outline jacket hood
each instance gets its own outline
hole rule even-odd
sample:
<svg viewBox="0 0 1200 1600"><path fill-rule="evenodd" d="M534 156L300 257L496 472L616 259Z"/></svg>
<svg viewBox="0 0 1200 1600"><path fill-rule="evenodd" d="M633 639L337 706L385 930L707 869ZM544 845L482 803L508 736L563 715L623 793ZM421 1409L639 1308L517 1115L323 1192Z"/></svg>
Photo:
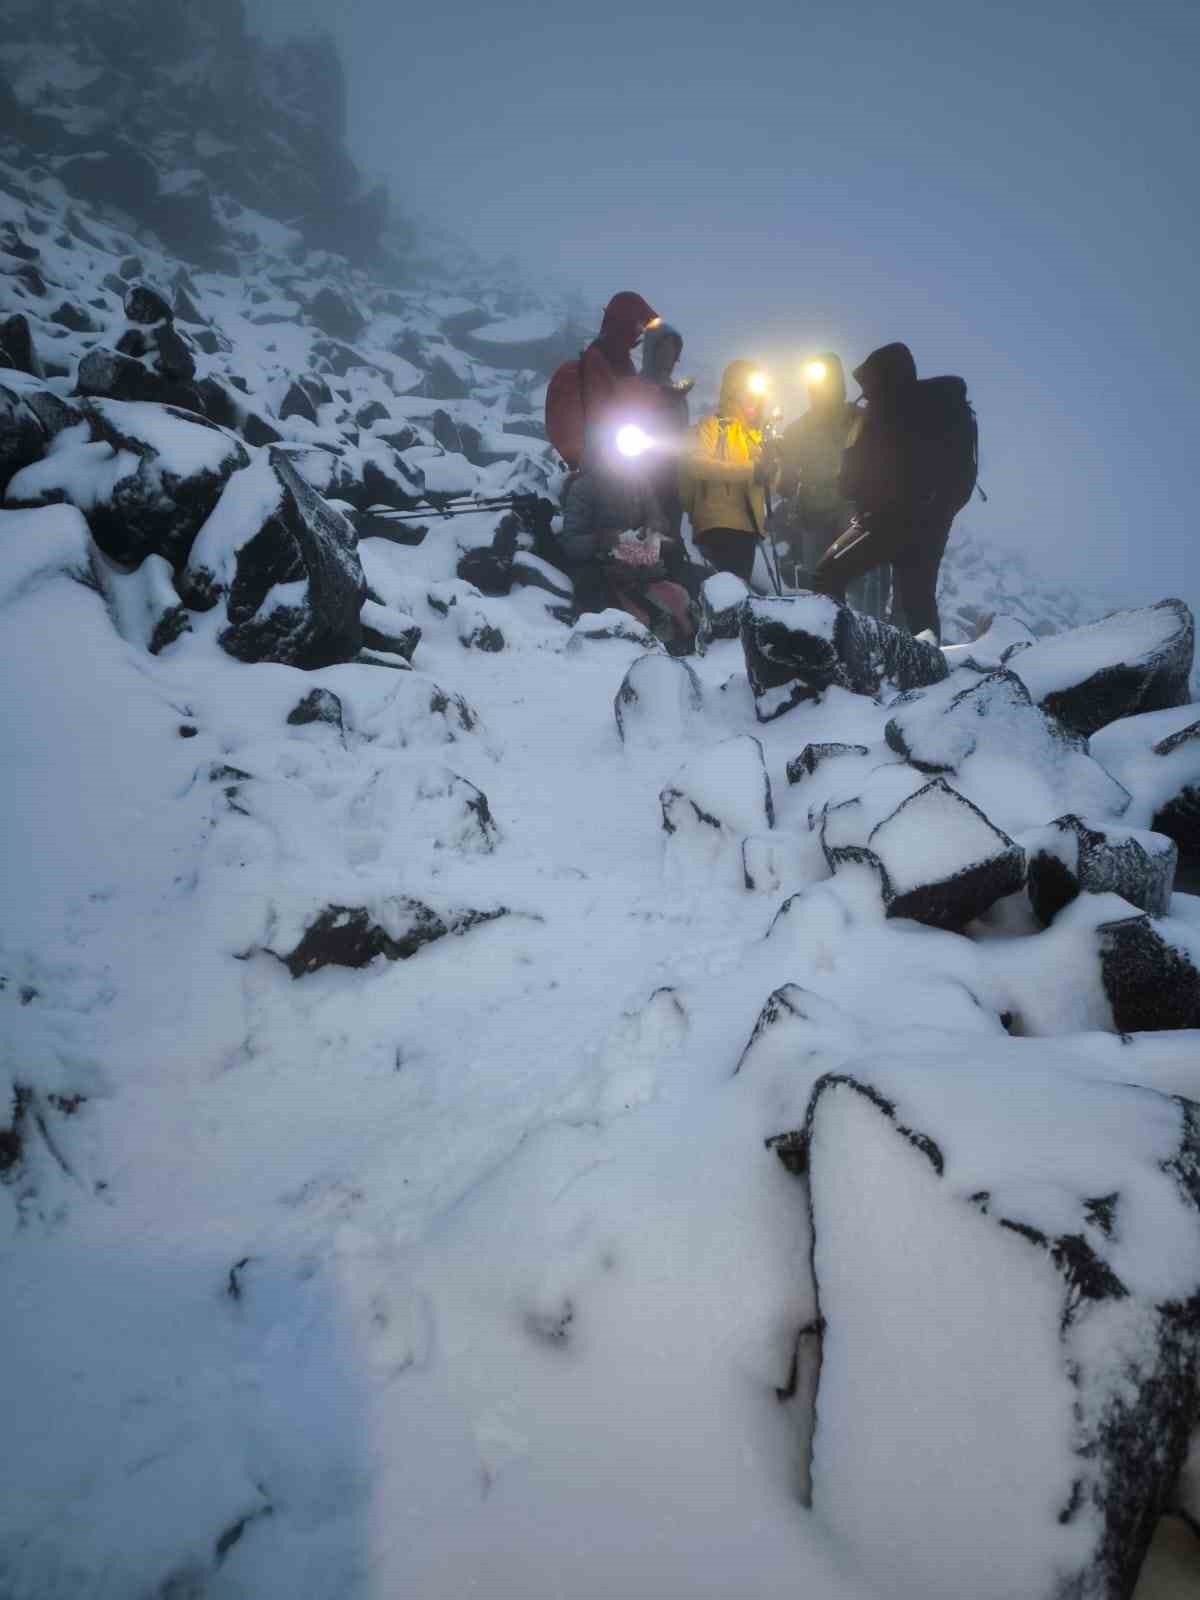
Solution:
<svg viewBox="0 0 1200 1600"><path fill-rule="evenodd" d="M641 375L648 380L654 382L660 381L655 377L655 359L660 348L667 342L674 341L678 347L676 359L682 353L683 338L676 328L664 322L659 322L655 327L647 329L643 340L641 362Z"/></svg>
<svg viewBox="0 0 1200 1600"><path fill-rule="evenodd" d="M911 352L905 344L897 342L876 349L852 374L869 402L884 400L897 394L917 381L917 371Z"/></svg>
<svg viewBox="0 0 1200 1600"><path fill-rule="evenodd" d="M600 335L601 341L619 343L626 349L632 349L638 338L640 329L655 318L657 313L641 295L631 291L621 291L612 297L604 311Z"/></svg>
<svg viewBox="0 0 1200 1600"><path fill-rule="evenodd" d="M837 354L827 351L813 358L826 366L826 375L817 391L819 404L812 404L812 409L831 412L839 410L846 405L846 389L844 369L841 361Z"/></svg>
<svg viewBox="0 0 1200 1600"><path fill-rule="evenodd" d="M729 363L725 369L722 378L718 406L719 413L723 416L731 416L739 409L746 392L749 379L759 369L755 362L741 359Z"/></svg>

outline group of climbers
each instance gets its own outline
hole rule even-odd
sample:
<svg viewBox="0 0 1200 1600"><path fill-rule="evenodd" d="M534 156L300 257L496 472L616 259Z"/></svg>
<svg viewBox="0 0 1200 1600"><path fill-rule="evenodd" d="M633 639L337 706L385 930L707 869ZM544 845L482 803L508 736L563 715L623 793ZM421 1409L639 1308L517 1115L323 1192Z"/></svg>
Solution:
<svg viewBox="0 0 1200 1600"><path fill-rule="evenodd" d="M874 351L853 374L863 393L858 403L848 403L841 361L828 352L805 367L809 410L779 434L767 421L768 383L751 361L733 361L725 369L716 410L690 426L687 383L673 378L684 341L641 296L625 290L609 301L597 340L554 375L547 393L547 433L571 469L563 497L561 548L574 580L579 611L619 605L653 628L672 650L687 650L694 630L694 602L705 571L687 560L681 518L686 511L696 550L710 566L750 583L760 543L769 536L775 551L772 574L777 584L826 593L882 618L891 589L891 620L938 638L937 574L953 520L975 488L978 434L964 384L957 377L919 380L909 348L896 342ZM642 344L641 373L634 368L633 351Z"/></svg>

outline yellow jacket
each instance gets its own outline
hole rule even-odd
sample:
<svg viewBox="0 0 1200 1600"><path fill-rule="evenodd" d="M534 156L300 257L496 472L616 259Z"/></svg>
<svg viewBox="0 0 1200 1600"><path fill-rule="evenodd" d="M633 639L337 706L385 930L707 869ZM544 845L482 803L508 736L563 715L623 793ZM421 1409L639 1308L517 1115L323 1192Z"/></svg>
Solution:
<svg viewBox="0 0 1200 1600"><path fill-rule="evenodd" d="M751 362L735 361L726 368L722 382L718 413L703 417L689 433L688 447L680 465L680 495L695 534L700 535L711 528L725 528L761 537L765 530L765 499L762 487L753 482L753 470L762 453L762 432L745 425L736 414L747 380L755 368Z"/></svg>

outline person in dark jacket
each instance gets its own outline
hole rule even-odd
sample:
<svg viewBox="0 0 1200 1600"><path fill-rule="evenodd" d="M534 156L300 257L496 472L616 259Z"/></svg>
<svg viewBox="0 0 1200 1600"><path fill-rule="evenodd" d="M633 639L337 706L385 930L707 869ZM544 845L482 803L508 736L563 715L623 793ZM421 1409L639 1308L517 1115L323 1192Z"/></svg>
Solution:
<svg viewBox="0 0 1200 1600"><path fill-rule="evenodd" d="M600 333L582 354L580 375L585 429L584 466L598 462L603 465L603 453L610 444L606 431L618 420L623 398L630 393L629 385L621 380L636 380L638 376L631 354L648 330L662 321L643 296L631 291L621 291L611 298L604 311Z"/></svg>
<svg viewBox="0 0 1200 1600"><path fill-rule="evenodd" d="M809 409L784 429L780 443L781 472L779 490L781 501L780 529L804 573L812 573L831 544L848 528L854 510L840 489L839 479L844 453L863 425L859 408L847 402L842 360L834 353L827 352L806 363L805 376ZM848 589L848 602L856 610L882 618L891 575L884 563L878 570L855 581Z"/></svg>
<svg viewBox="0 0 1200 1600"><path fill-rule="evenodd" d="M887 562L892 562L896 602L910 631L941 637L936 592L939 569L955 516L974 488L974 421L961 380L946 378L919 384L914 359L906 344L892 343L873 352L853 374L867 401L861 429L844 454L838 487L855 509L855 522L834 543L818 565L815 586L842 599L848 584Z"/></svg>
<svg viewBox="0 0 1200 1600"><path fill-rule="evenodd" d="M676 380L673 373L682 353L683 340L679 331L661 320L647 328L642 345L641 378L652 388L658 400L653 419L653 430L657 447L647 459L651 485L657 501L659 523L666 538L663 556L672 579L683 584L696 597L703 579L703 569L690 565L682 538L682 503L679 491L678 461L690 424L688 397L693 386L693 379Z"/></svg>

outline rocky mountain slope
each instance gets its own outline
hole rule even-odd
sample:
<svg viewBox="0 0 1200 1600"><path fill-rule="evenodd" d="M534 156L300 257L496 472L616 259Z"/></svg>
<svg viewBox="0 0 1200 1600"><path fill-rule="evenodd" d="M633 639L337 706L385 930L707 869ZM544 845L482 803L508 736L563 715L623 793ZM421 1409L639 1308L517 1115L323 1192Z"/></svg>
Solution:
<svg viewBox="0 0 1200 1600"><path fill-rule="evenodd" d="M557 480L540 428L540 388L579 332L561 306L472 262L426 271L335 209L339 190L355 197L325 64L246 41L238 6L156 9L180 31L138 54L149 6L17 8L0 57L14 87L0 150L0 738L6 794L0 915L0 1252L7 1286L0 1361L8 1444L0 1474L0 1592L9 1600L356 1600L383 1595L767 1597L1179 1600L1200 1573L1200 905L1176 872L1200 852L1200 713L1188 697L1195 623L1175 600L1094 622L1086 600L1038 588L972 539L957 540L943 595L965 643L937 651L814 596L764 597L709 583L701 655L676 661L623 612L572 618L569 583L536 549L537 501ZM80 181L80 162L126 161L132 106L146 110L134 145L155 167L128 191ZM237 131L227 61L242 62L272 116ZM172 193L204 220L173 232Z"/></svg>

